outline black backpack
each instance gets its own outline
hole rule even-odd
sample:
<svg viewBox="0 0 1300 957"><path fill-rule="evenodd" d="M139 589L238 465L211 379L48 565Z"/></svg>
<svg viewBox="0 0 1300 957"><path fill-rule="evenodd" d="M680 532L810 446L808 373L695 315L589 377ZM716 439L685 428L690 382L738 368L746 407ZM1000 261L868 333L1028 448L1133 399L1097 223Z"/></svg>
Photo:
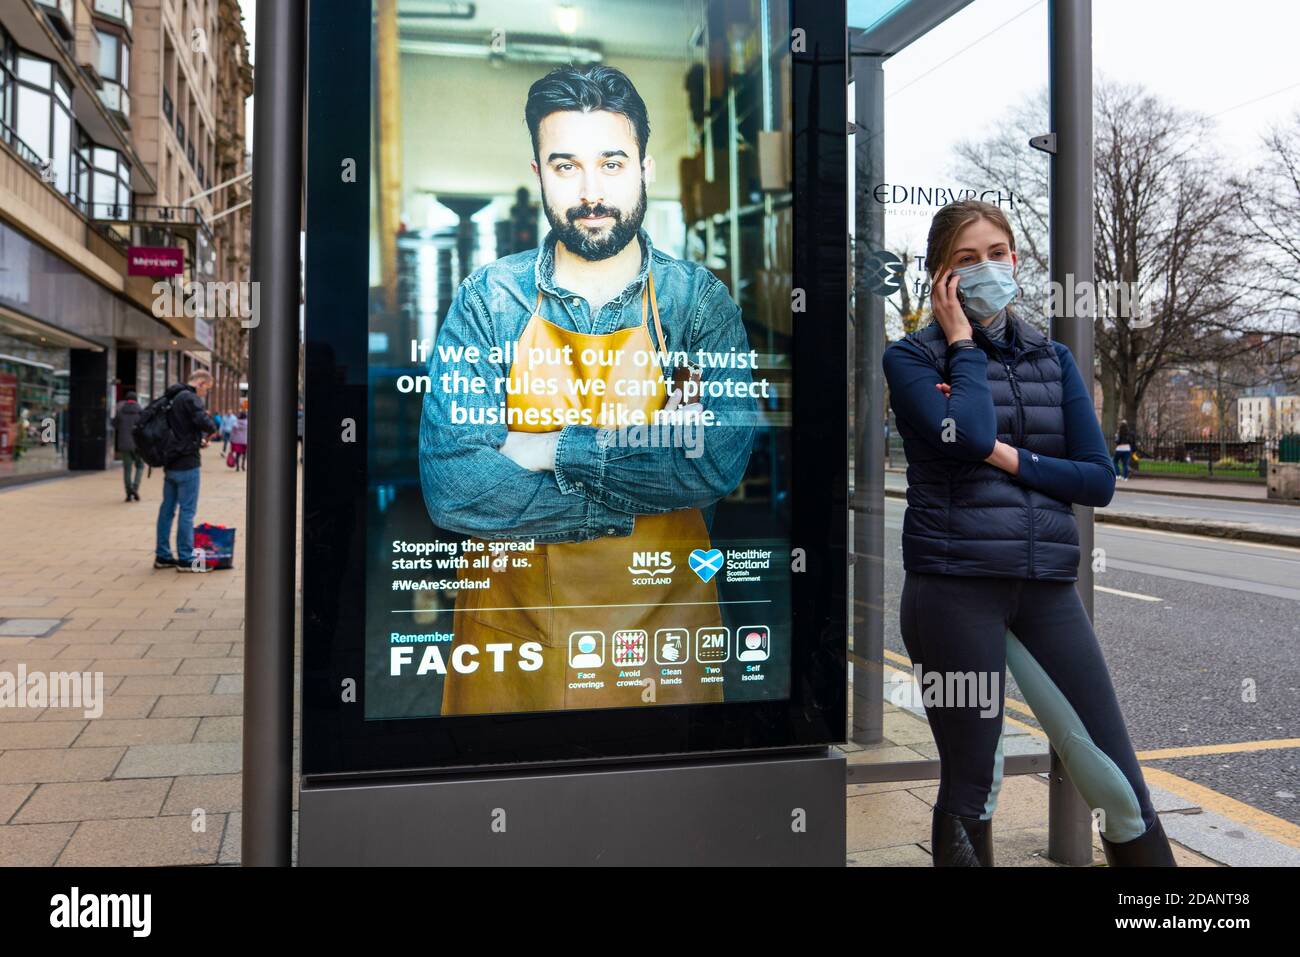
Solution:
<svg viewBox="0 0 1300 957"><path fill-rule="evenodd" d="M189 451L192 444L178 436L172 427L170 419L173 397L165 394L151 402L140 414L132 433L136 451L149 467L164 467L172 461Z"/></svg>

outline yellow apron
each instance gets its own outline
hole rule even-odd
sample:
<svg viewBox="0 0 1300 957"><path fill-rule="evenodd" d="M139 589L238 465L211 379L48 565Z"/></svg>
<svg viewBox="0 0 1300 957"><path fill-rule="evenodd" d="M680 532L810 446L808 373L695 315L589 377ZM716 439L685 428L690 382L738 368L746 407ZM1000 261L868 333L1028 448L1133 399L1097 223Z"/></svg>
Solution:
<svg viewBox="0 0 1300 957"><path fill-rule="evenodd" d="M712 548L700 510L684 509L661 514L637 515L632 535L558 544L537 543L533 551L504 551L495 568L462 568L459 578L491 582L487 588L459 588L453 616L454 642L444 686L442 713L448 715L712 702L723 700L720 642L730 658L731 638L722 631L715 580L705 582L688 566L690 552ZM648 424L667 399L667 389L646 321L648 296L659 340L666 348L650 276L642 293L642 324L600 336L564 330L540 317L542 293L519 341L509 375L508 408L565 410L589 409L596 425L639 410ZM476 646L478 669L461 675L449 665L455 648L462 645ZM519 647L526 642L541 643L542 666L535 671L521 670ZM571 390L567 382L604 380L605 389ZM497 672L488 645L510 645ZM554 379L560 386L554 395L526 386ZM547 361L530 365L530 349L543 349ZM533 433L557 430L552 425L512 427ZM641 367L632 359L637 353L655 358ZM597 362L583 362L584 350L592 350ZM571 362L562 361L564 346L571 347Z"/></svg>

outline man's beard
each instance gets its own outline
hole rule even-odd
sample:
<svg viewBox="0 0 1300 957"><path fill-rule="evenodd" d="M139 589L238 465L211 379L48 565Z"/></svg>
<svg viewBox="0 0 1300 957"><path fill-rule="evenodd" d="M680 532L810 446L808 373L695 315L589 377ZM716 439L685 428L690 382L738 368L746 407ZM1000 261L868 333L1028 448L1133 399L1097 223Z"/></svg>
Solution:
<svg viewBox="0 0 1300 957"><path fill-rule="evenodd" d="M543 205L547 218L557 237L569 251L589 261L601 261L614 256L627 246L639 232L647 207L647 191L643 180L638 204L625 219L622 210L604 204L582 205L569 208L562 217L556 214L546 196L544 187L542 191ZM613 224L602 237L595 236L577 223L578 219L594 216L606 216L613 219Z"/></svg>

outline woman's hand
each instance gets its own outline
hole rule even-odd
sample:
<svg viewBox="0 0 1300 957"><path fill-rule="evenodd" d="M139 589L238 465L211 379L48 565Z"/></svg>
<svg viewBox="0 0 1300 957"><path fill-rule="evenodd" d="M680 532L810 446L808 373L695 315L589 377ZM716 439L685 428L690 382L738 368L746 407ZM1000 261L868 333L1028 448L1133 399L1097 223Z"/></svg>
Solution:
<svg viewBox="0 0 1300 957"><path fill-rule="evenodd" d="M995 440L995 445L993 451L984 461L1012 475L1018 474L1019 468L1019 453L1016 448L999 440Z"/></svg>
<svg viewBox="0 0 1300 957"><path fill-rule="evenodd" d="M522 468L532 471L554 471L559 431L539 434L516 431L510 431L499 451Z"/></svg>
<svg viewBox="0 0 1300 957"><path fill-rule="evenodd" d="M931 298L932 310L944 333L949 344L959 340L973 338L973 332L970 321L966 316L956 295L960 277L945 267L935 278L931 285Z"/></svg>
<svg viewBox="0 0 1300 957"><path fill-rule="evenodd" d="M1013 475L1019 474L1019 453L1016 448L999 440L995 440L995 445L993 451L984 461ZM951 394L951 385L941 382L935 386L947 399Z"/></svg>

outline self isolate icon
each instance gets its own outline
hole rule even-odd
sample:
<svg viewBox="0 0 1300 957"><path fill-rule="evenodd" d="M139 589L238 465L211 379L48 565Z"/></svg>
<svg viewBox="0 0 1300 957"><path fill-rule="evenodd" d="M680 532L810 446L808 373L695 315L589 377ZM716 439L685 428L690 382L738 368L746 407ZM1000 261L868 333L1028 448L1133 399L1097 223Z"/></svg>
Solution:
<svg viewBox="0 0 1300 957"><path fill-rule="evenodd" d="M742 626L737 633L737 657L739 661L753 662L766 661L770 658L770 634L768 626Z"/></svg>

